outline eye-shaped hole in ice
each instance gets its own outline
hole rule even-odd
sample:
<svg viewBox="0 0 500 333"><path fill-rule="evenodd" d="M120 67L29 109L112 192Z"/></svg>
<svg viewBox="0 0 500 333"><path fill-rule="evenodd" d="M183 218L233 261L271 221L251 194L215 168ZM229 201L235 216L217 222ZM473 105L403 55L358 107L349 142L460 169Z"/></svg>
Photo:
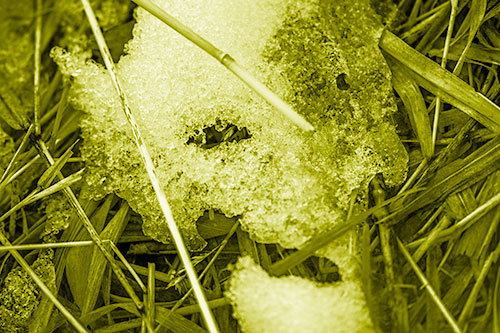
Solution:
<svg viewBox="0 0 500 333"><path fill-rule="evenodd" d="M188 138L187 144L195 144L205 149L209 149L214 147L218 145L223 142L238 142L242 140L251 138L251 134L249 132L246 127L239 129L236 125L228 124L224 129L218 130L215 125L208 127L203 128L202 131L198 131L193 135Z"/></svg>
<svg viewBox="0 0 500 333"><path fill-rule="evenodd" d="M344 73L340 73L336 78L336 84L338 89L343 90L347 90L351 87L350 86L345 80L347 75Z"/></svg>

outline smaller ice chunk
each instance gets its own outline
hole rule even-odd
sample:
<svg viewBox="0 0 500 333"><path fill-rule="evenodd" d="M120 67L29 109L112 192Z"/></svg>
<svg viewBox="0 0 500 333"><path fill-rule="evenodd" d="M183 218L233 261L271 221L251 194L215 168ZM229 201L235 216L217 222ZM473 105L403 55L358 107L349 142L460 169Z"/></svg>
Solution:
<svg viewBox="0 0 500 333"><path fill-rule="evenodd" d="M257 332L262 333L324 332L335 333L374 332L369 313L360 285L353 281L345 281L332 284L320 284L295 276L279 277L271 277L249 257L244 257L239 259L231 276L229 289L226 295L229 299L234 309L234 315L238 320L243 331L247 333Z"/></svg>

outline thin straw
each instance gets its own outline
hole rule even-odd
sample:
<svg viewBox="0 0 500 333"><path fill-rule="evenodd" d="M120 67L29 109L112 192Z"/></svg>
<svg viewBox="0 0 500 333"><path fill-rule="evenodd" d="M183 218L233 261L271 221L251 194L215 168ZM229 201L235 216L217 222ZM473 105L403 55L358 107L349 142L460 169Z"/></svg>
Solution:
<svg viewBox="0 0 500 333"><path fill-rule="evenodd" d="M459 333L463 332L458 325L456 321L452 315L448 310L436 293L423 273L411 255L397 236L395 238L397 242L399 248L421 282L422 282L423 286L427 291L445 318L450 325L454 333Z"/></svg>
<svg viewBox="0 0 500 333"><path fill-rule="evenodd" d="M290 120L305 131L311 131L315 128L301 116L290 106L263 84L249 72L238 64L235 59L228 54L220 50L188 27L167 13L161 8L149 0L131 0L159 19L180 34L199 47L217 60L260 96L283 114Z"/></svg>
<svg viewBox="0 0 500 333"><path fill-rule="evenodd" d="M100 29L97 20L88 0L81 0L94 35L100 50L100 52L118 95L124 112L127 119L132 128L134 139L143 159L147 172L156 194L161 209L165 217L173 239L179 254L184 265L189 279L193 288L196 298L200 306L203 317L210 332L218 332L218 329L198 279L181 235L172 215L171 210L156 173L152 160L130 108L124 92L119 82L113 61L101 30Z"/></svg>
<svg viewBox="0 0 500 333"><path fill-rule="evenodd" d="M450 16L447 33L446 37L443 51L443 55L441 63L442 68L446 69L448 53L452 35L455 19L457 12L458 4L458 0L450 0L451 4L451 11ZM440 97L436 97L436 101L433 125L432 134L432 139L433 151L436 144L437 138L437 134L439 121L439 117L441 110L442 105Z"/></svg>

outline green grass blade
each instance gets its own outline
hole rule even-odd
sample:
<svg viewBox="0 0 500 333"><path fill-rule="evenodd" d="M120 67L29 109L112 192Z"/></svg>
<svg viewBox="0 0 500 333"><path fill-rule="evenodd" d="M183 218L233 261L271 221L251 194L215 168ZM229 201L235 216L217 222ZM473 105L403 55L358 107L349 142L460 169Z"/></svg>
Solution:
<svg viewBox="0 0 500 333"><path fill-rule="evenodd" d="M425 102L419 87L407 74L405 68L396 61L392 61L391 57L386 57L393 73L392 78L393 87L401 98L409 115L412 127L415 134L417 135L424 158L430 158L434 153L434 149L430 124L430 120Z"/></svg>
<svg viewBox="0 0 500 333"><path fill-rule="evenodd" d="M76 305L82 310L85 306L87 295L89 292L87 283L90 274L93 274L90 268L93 252L93 247L72 247L67 253L65 269L66 273L66 278L73 298ZM104 225L109 213L113 199L113 195L109 195L99 208L96 213L91 216L90 220L96 231L100 233L104 227ZM85 229L81 229L77 235L71 239L74 241L81 241L89 239L89 237ZM95 273L99 274L100 272Z"/></svg>
<svg viewBox="0 0 500 333"><path fill-rule="evenodd" d="M461 72L461 68L464 62L467 53L481 25L486 11L487 5L487 0L472 0L469 13L470 20L469 35L468 33L467 43L455 66L453 73L457 74Z"/></svg>
<svg viewBox="0 0 500 333"><path fill-rule="evenodd" d="M83 302L82 315L94 309L101 287L107 264L106 258L100 253L98 249L94 247L92 257L90 262L88 278L86 280L86 293ZM119 238L125 227L128 221L129 206L124 200L116 214L107 225L100 235L102 239L108 240L111 242L116 242Z"/></svg>

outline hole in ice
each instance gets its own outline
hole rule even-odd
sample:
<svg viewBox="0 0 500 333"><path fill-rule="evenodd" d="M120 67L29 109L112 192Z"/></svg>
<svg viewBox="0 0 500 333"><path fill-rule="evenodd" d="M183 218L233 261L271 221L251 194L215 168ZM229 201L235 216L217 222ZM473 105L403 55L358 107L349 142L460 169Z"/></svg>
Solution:
<svg viewBox="0 0 500 333"><path fill-rule="evenodd" d="M242 140L251 138L251 134L249 132L246 127L240 128L232 124L228 124L224 129L220 130L217 129L216 125L211 125L213 126L203 128L202 131L198 131L193 135L188 138L187 144L195 144L203 148L208 149L212 148L218 145L223 142L238 142Z"/></svg>

